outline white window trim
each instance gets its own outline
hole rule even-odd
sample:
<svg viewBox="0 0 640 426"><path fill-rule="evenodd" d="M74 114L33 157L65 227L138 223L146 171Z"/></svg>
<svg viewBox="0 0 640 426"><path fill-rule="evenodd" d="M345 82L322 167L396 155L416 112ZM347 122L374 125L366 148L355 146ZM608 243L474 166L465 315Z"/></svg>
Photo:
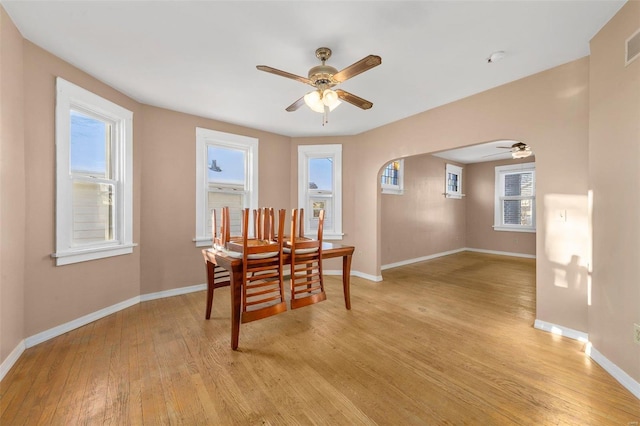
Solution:
<svg viewBox="0 0 640 426"><path fill-rule="evenodd" d="M323 239L328 240L341 240L344 234L342 232L342 144L329 144L325 145L298 145L298 207L308 209L307 202L309 197L308 180L309 175L308 164L308 158L320 158L333 157L333 186L332 191L334 204L333 229L324 228ZM315 231L310 230L309 223L306 219L304 229L305 235L311 237L315 236Z"/></svg>
<svg viewBox="0 0 640 426"><path fill-rule="evenodd" d="M207 146L213 145L242 150L247 152L245 189L249 194L249 209L258 209L258 149L259 141L255 138L196 127L196 227L194 240L196 247L212 246L212 235L207 235L207 221L211 220L206 203L208 190L207 167Z"/></svg>
<svg viewBox="0 0 640 426"><path fill-rule="evenodd" d="M447 163L445 169L445 198L460 199L465 195L462 192L462 175L463 169L462 167ZM458 191L450 192L448 188L448 176L450 173L458 176Z"/></svg>
<svg viewBox="0 0 640 426"><path fill-rule="evenodd" d="M135 246L133 242L133 113L122 107L57 76L56 83L56 205L56 252L51 255L55 259L58 266L132 253ZM113 121L115 134L114 177L116 181L116 204L114 230L114 241L74 247L72 243L72 183L70 169L70 112L73 107L84 109Z"/></svg>
<svg viewBox="0 0 640 426"><path fill-rule="evenodd" d="M536 216L536 196L534 195L533 198L532 214L533 226L529 227L520 225L508 225L502 224L502 212L501 195L502 190L501 185L501 175L510 172L521 172L532 171L534 175L534 194L536 191L536 187L535 162L530 162L528 163L524 163L502 166L496 166L495 171L494 209L494 222L493 229L496 231L521 232L535 233L537 221Z"/></svg>
<svg viewBox="0 0 640 426"><path fill-rule="evenodd" d="M381 194L403 195L404 191L404 159L399 159L386 163L382 170L382 174L383 174L388 165L396 161L399 162L398 177L398 185L387 184L381 183Z"/></svg>

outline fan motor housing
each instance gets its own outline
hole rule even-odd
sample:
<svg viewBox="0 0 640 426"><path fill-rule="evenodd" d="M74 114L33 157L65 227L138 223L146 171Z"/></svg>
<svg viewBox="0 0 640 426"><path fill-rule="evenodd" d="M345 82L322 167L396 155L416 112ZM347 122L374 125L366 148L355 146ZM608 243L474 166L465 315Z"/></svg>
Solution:
<svg viewBox="0 0 640 426"><path fill-rule="evenodd" d="M310 69L308 74L308 78L312 81L314 85L324 84L327 85L332 86L336 84L332 79L333 75L338 72L336 68L326 65L319 65Z"/></svg>

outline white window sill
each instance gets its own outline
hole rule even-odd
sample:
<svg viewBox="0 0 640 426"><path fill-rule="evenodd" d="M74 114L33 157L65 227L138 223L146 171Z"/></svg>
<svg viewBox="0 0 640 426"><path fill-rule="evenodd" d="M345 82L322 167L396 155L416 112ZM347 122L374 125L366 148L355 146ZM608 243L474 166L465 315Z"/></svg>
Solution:
<svg viewBox="0 0 640 426"><path fill-rule="evenodd" d="M534 228L512 227L500 226L493 226L493 229L496 231L516 232L535 233L536 233L536 229Z"/></svg>
<svg viewBox="0 0 640 426"><path fill-rule="evenodd" d="M383 186L381 193L384 194L399 195L403 195L404 192L403 189L389 188L384 188Z"/></svg>
<svg viewBox="0 0 640 426"><path fill-rule="evenodd" d="M193 242L194 240L196 248L197 247L203 247L207 246L210 247L213 245L212 240L211 238L201 237L197 237L192 240Z"/></svg>
<svg viewBox="0 0 640 426"><path fill-rule="evenodd" d="M130 254L133 252L133 248L138 245L134 243L126 244L110 246L96 247L56 252L50 256L56 259L56 266L60 266L70 264L99 259L116 256Z"/></svg>
<svg viewBox="0 0 640 426"><path fill-rule="evenodd" d="M442 194L445 195L445 198L456 199L462 199L462 197L466 196L466 194L452 193L448 193L446 192Z"/></svg>

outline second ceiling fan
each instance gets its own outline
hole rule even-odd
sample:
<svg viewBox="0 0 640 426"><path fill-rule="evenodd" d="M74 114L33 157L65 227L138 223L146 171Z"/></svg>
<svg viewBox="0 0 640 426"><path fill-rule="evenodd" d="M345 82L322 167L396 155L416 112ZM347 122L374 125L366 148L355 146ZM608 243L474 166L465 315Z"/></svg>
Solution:
<svg viewBox="0 0 640 426"><path fill-rule="evenodd" d="M327 121L328 113L340 104L341 100L365 110L370 109L373 103L341 89L333 90L333 87L357 75L381 64L381 56L370 55L339 71L335 68L324 63L331 57L331 49L322 46L316 50L316 57L321 61L321 65L313 67L308 71L308 77L303 77L264 65L258 65L257 69L266 72L292 79L311 86L316 89L303 96L287 107L285 111L294 112L304 104L316 112L323 113L323 126Z"/></svg>

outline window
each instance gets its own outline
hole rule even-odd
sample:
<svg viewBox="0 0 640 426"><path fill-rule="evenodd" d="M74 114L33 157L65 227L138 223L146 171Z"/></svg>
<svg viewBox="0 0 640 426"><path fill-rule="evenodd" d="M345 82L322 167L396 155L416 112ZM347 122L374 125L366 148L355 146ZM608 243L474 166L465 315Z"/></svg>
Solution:
<svg viewBox="0 0 640 426"><path fill-rule="evenodd" d="M381 177L381 188L383 194L394 194L399 195L403 194L403 159L395 160L387 164L383 170Z"/></svg>
<svg viewBox="0 0 640 426"><path fill-rule="evenodd" d="M202 128L196 128L196 236L194 240L197 246L207 246L212 244L211 212L215 209L218 213L221 207L229 205L231 216L231 233L237 235L241 233L240 211L245 208L258 208L258 140L254 138L210 130Z"/></svg>
<svg viewBox="0 0 640 426"><path fill-rule="evenodd" d="M445 176L446 180L445 197L450 198L461 199L463 195L462 192L462 167L450 164L446 164L446 169Z"/></svg>
<svg viewBox="0 0 640 426"><path fill-rule="evenodd" d="M535 206L535 163L525 163L516 165L498 166L495 170L495 214L494 229L501 231L535 232L536 227Z"/></svg>
<svg viewBox="0 0 640 426"><path fill-rule="evenodd" d="M337 144L329 145L302 145L298 147L298 203L299 207L305 209L304 226L305 235L314 236L317 231L317 219L320 210L325 209L324 231L322 236L328 240L342 239L342 200L341 193L342 185L341 181L342 177L342 146Z"/></svg>
<svg viewBox="0 0 640 426"><path fill-rule="evenodd" d="M132 112L58 77L56 81L57 94L56 109L56 251L53 255L58 266L96 259L132 253L134 245L132 239L132 180L133 176L132 157Z"/></svg>

